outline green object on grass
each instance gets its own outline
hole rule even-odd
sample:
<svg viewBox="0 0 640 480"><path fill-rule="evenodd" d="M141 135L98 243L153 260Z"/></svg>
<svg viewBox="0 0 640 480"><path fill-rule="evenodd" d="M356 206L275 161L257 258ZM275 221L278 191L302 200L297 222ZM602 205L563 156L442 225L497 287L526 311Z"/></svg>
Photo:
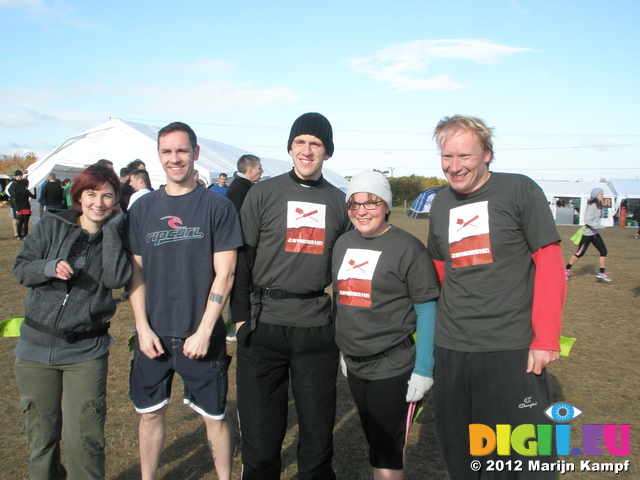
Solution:
<svg viewBox="0 0 640 480"><path fill-rule="evenodd" d="M413 415L412 418L412 423L416 421L421 412L423 411L424 407L424 399L420 399L416 404L415 410Z"/></svg>
<svg viewBox="0 0 640 480"><path fill-rule="evenodd" d="M25 318L13 318L0 322L0 337L16 337L20 336L20 327L24 319Z"/></svg>
<svg viewBox="0 0 640 480"><path fill-rule="evenodd" d="M573 345L577 338L573 338L560 336L560 349L561 347L560 354L562 356L569 356L570 351Z"/></svg>

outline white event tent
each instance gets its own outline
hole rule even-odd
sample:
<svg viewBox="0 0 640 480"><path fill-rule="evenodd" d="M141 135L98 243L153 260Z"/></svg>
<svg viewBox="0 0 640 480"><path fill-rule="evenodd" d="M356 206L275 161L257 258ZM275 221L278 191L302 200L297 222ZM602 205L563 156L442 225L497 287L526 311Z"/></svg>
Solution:
<svg viewBox="0 0 640 480"><path fill-rule="evenodd" d="M627 213L627 217L630 217L640 203L640 179L610 179L608 185L614 193L616 197L615 211L618 212L623 201L626 200Z"/></svg>
<svg viewBox="0 0 640 480"><path fill-rule="evenodd" d="M591 192L595 188L601 188L604 193L605 203L603 209L603 214L602 223L606 226L614 226L614 221L613 216L615 212L615 200L616 196L606 183L598 182L579 182L557 181L546 181L538 180L536 182L542 189L549 202L549 204L556 220L556 224L569 225L575 224L584 225L584 214ZM560 201L565 206L557 206Z"/></svg>
<svg viewBox="0 0 640 480"><path fill-rule="evenodd" d="M113 162L116 173L134 159L140 159L145 162L154 189L165 183L165 175L157 156L157 132L161 128L149 125L113 119L105 123L68 139L40 160L29 167L27 173L31 188L40 186L52 171L58 179L73 178L83 169L101 159L107 159ZM219 173L224 172L231 178L235 171L238 158L244 154L252 153L261 158L265 176L275 176L291 170L292 162L263 157L256 153L247 151L209 139L198 137L198 143L200 147L200 156L195 166L202 178L209 182L216 181ZM328 181L339 188L345 190L349 182L339 174L324 168L322 173Z"/></svg>

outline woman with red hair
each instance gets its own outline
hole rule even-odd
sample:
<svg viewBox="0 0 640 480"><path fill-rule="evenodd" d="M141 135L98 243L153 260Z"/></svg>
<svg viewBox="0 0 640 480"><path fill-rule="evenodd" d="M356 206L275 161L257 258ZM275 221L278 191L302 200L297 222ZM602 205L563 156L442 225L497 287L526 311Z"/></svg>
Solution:
<svg viewBox="0 0 640 480"><path fill-rule="evenodd" d="M21 251L16 258L14 272L20 284L31 289L25 299L25 317L16 349L15 371L30 449L30 478L76 478L105 479L105 451L104 424L106 412L106 388L108 351L114 341L108 333L109 321L117 309L111 290L123 286L131 277L131 265L122 245L121 234L124 215L114 210L119 197L119 181L112 169L93 164L75 178L71 192L73 209L45 213L25 240ZM64 442L67 475L61 461L60 440Z"/></svg>

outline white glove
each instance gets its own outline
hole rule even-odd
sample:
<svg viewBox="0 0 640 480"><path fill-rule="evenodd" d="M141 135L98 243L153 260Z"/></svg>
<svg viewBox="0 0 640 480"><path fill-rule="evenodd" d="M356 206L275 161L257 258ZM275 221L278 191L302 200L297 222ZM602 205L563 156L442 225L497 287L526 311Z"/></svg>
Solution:
<svg viewBox="0 0 640 480"><path fill-rule="evenodd" d="M345 376L343 377L348 377L347 372L347 367L344 358L344 357L341 353L340 358L340 365L342 373Z"/></svg>
<svg viewBox="0 0 640 480"><path fill-rule="evenodd" d="M410 403L416 402L423 398L426 393L430 390L434 383L433 378L421 376L413 372L410 379L408 382L408 388L407 390L406 401Z"/></svg>

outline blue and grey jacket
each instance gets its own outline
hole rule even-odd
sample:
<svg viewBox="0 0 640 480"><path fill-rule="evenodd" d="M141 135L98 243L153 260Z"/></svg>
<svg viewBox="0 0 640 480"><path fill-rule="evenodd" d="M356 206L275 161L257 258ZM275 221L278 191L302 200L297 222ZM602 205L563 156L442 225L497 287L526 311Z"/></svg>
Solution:
<svg viewBox="0 0 640 480"><path fill-rule="evenodd" d="M88 361L104 355L115 341L106 333L107 322L117 312L111 289L123 287L130 279L132 269L129 259L122 246L121 234L124 216L121 212L114 212L92 238L87 249L84 267L78 272L74 272L75 282L68 282L56 278L55 270L57 262L62 259L67 259L74 243L82 232L76 221L81 212L74 210L64 210L54 213L46 212L25 239L21 252L17 255L13 270L20 284L31 289L25 299L25 321L21 327L20 337L14 352L20 358L51 365L60 365ZM81 339L69 341L69 336L60 338L53 333L78 332ZM82 338L82 332L104 332L92 338ZM35 321L38 328L31 327Z"/></svg>

